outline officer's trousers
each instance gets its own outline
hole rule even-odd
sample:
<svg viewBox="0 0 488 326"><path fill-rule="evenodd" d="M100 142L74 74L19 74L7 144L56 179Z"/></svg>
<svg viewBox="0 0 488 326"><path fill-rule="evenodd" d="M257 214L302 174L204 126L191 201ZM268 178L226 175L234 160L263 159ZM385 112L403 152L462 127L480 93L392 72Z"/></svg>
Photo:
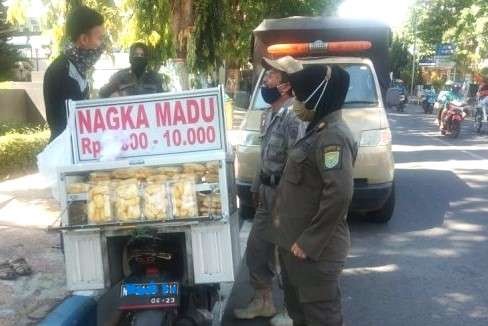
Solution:
<svg viewBox="0 0 488 326"><path fill-rule="evenodd" d="M249 269L251 285L256 289L268 289L272 288L272 283L275 272L275 246L271 241L270 236L272 219L271 215L271 211L274 204L276 189L262 184L259 189L260 200L260 204L256 211L251 231L247 241L246 262Z"/></svg>
<svg viewBox="0 0 488 326"><path fill-rule="evenodd" d="M281 272L285 297L285 304L288 310L289 315L293 320L295 326L343 326L343 320L341 308L341 294L339 286L339 276L342 271L343 263L339 262L309 262L302 264L290 252L283 249L279 249ZM302 282L300 273L303 273L304 281L309 274L313 278ZM316 267L319 273L306 273ZM317 275L321 276L315 279Z"/></svg>

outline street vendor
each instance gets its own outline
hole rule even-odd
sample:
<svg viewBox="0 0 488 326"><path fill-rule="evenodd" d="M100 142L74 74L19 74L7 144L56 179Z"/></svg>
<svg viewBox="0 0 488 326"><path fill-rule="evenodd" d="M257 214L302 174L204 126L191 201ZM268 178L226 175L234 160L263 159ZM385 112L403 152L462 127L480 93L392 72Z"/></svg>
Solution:
<svg viewBox="0 0 488 326"><path fill-rule="evenodd" d="M70 42L64 50L51 64L46 71L44 78L43 88L47 120L51 133L50 142L63 132L67 124L67 117L65 104L67 100L84 100L89 98L89 86L87 78L87 73L96 63L104 51L104 19L101 14L90 8L83 6L74 9L67 19L66 30Z"/></svg>
<svg viewBox="0 0 488 326"><path fill-rule="evenodd" d="M162 81L158 73L148 69L148 59L149 49L144 43L138 42L131 45L129 55L130 67L122 70L114 74L110 79L109 83L100 89L99 95L103 98L121 96L126 96L148 94L159 93L163 92Z"/></svg>
<svg viewBox="0 0 488 326"><path fill-rule="evenodd" d="M353 194L353 168L357 153L357 147L352 134L342 118L342 108L349 86L349 74L337 65L311 65L297 70L298 61L293 62L291 57L284 65L279 60L269 63L277 69L287 72L295 97L293 106L297 116L301 119L309 122L306 135L291 148L277 193L273 216L274 239L279 248L279 254L285 293L285 301L289 314L295 325L318 326L343 326L339 280L350 246L350 234L346 219Z"/></svg>

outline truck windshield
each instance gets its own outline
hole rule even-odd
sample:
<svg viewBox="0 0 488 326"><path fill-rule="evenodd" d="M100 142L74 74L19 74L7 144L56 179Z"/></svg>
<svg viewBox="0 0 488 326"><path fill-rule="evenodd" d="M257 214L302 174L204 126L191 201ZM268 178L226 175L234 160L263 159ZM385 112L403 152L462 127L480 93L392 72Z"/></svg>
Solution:
<svg viewBox="0 0 488 326"><path fill-rule="evenodd" d="M340 66L348 72L350 76L350 83L348 92L343 107L344 109L348 109L370 107L374 107L378 105L378 97L376 85L371 69L367 65L361 64L340 64ZM259 90L258 90L251 110L263 110L271 106L264 101ZM259 85L263 84L261 78Z"/></svg>

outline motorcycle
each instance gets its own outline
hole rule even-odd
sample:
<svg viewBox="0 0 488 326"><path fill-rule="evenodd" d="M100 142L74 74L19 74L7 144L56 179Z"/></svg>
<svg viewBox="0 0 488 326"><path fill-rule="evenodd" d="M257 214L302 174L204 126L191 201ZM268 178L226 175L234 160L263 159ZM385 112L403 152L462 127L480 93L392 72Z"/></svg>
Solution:
<svg viewBox="0 0 488 326"><path fill-rule="evenodd" d="M213 304L218 298L218 289L205 286L186 288L183 283L184 277L184 264L182 248L175 239L164 239L154 231L134 235L128 242L124 250L123 262L125 275L129 274L122 282L120 288L120 299L118 309L124 313L124 324L135 326L151 325L164 326L212 326L212 315L210 311ZM184 311L180 311L182 307L185 307Z"/></svg>
<svg viewBox="0 0 488 326"><path fill-rule="evenodd" d="M452 138L456 138L459 136L461 129L461 125L466 115L463 105L452 103L454 102L449 102L445 104L444 111L441 116L440 130L442 135L452 136Z"/></svg>
<svg viewBox="0 0 488 326"><path fill-rule="evenodd" d="M474 117L474 127L475 131L479 134L481 134L483 129L483 125L487 123L487 114L486 110L488 109L488 97L483 100L478 102L478 104L475 109L476 111Z"/></svg>
<svg viewBox="0 0 488 326"><path fill-rule="evenodd" d="M406 101L406 96L404 94L400 94L400 101L398 105L396 106L397 108L397 112L404 112Z"/></svg>
<svg viewBox="0 0 488 326"><path fill-rule="evenodd" d="M436 102L436 95L434 91L427 90L422 98L422 107L424 111L425 114L432 114L434 110L434 105Z"/></svg>

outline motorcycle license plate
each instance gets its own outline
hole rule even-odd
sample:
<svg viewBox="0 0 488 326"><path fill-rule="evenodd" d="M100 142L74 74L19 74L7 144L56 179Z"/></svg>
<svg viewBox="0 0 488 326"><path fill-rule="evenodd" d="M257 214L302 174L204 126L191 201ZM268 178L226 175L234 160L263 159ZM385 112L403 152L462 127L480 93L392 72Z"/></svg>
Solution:
<svg viewBox="0 0 488 326"><path fill-rule="evenodd" d="M166 282L164 283L123 283L121 286L120 298L121 302L121 309L132 309L154 307L173 307L178 306L180 295L180 285L176 282Z"/></svg>

